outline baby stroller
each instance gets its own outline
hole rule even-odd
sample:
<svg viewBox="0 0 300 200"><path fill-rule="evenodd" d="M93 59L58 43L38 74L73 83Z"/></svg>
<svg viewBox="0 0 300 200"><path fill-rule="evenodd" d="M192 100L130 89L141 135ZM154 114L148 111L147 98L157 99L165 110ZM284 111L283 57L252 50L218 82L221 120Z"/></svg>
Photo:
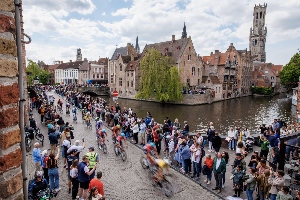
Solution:
<svg viewBox="0 0 300 200"><path fill-rule="evenodd" d="M249 153L249 152L253 152L253 150L254 138L251 136L250 136L246 138L245 145L245 151Z"/></svg>

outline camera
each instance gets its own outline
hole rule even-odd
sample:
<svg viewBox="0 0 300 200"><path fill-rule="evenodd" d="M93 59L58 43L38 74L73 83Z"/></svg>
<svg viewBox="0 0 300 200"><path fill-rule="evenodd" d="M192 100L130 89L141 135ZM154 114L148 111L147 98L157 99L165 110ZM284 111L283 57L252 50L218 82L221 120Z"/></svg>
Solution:
<svg viewBox="0 0 300 200"><path fill-rule="evenodd" d="M243 182L247 180L248 178L249 180L249 175L244 175L242 178Z"/></svg>

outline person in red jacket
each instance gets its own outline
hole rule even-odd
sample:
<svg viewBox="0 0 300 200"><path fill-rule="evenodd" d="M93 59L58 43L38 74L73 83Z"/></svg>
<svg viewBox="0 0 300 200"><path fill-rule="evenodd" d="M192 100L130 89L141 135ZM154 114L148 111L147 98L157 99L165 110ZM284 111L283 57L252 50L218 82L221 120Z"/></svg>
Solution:
<svg viewBox="0 0 300 200"><path fill-rule="evenodd" d="M204 182L208 184L209 185L211 183L212 173L213 168L214 160L211 156L212 155L207 155L205 161L204 160L204 165L206 165L207 169L207 178Z"/></svg>
<svg viewBox="0 0 300 200"><path fill-rule="evenodd" d="M89 184L89 190L90 192L92 188L95 187L99 190L98 191L102 196L103 198L104 196L104 186L101 180L102 176L102 172L101 171L97 172L97 173L96 177L91 180Z"/></svg>

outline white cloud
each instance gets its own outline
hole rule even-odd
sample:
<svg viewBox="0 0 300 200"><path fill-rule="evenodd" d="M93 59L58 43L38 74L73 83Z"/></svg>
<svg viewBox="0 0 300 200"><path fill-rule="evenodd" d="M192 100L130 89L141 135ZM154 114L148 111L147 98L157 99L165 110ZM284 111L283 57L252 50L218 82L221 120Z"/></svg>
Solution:
<svg viewBox="0 0 300 200"><path fill-rule="evenodd" d="M89 58L93 56L110 57L114 50L116 45L120 46L124 46L128 43L134 43L138 31L141 49L147 44L171 40L171 35L175 34L180 39L184 20L186 22L188 35L192 37L193 42L198 54L203 55L207 55L216 48L224 52L232 41L238 49L243 49L248 48L249 35L249 31L252 24L253 6L257 4L256 0L237 1L233 0L220 1L202 0L134 0L126 3L126 7L112 10L102 9L102 4L98 2L90 0L29 0L24 2L24 8L25 32L32 34L33 38L42 36L51 42L44 44L44 52L48 49L55 49L60 45L62 49L58 52L56 52L58 56L66 55L66 57L71 56L64 53L73 48L72 53L74 56L77 47L82 49L83 54L91 54L85 57ZM291 0L283 2L279 0L265 0L268 4L267 8L266 21L268 32L267 41L267 45L279 45L284 42L289 41L298 41L299 45L300 35L300 1L296 0ZM280 64L285 64L292 55L280 58L276 57L269 57L267 52L267 57L268 61L276 60ZM292 52L288 49L273 48L269 55L277 55L281 51ZM30 50L38 47L37 43L33 40L34 46L27 45ZM105 15L109 12L113 16L108 19L100 17ZM46 56L40 55L42 60L51 60ZM116 2L107 3L113 8ZM97 5L98 16L96 18L95 5ZM77 13L76 17L72 13ZM30 53L26 54L30 57Z"/></svg>

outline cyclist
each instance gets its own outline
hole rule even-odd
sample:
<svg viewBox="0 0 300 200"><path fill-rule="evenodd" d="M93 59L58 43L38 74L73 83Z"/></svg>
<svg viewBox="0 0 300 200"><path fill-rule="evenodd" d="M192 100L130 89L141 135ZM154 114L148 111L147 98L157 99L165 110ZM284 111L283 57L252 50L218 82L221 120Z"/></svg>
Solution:
<svg viewBox="0 0 300 200"><path fill-rule="evenodd" d="M106 130L104 129L100 130L99 129L97 136L99 149L101 149L101 145L105 140L107 136Z"/></svg>
<svg viewBox="0 0 300 200"><path fill-rule="evenodd" d="M116 140L116 144L118 148L120 148L123 152L124 147L123 146L122 140L123 140L126 146L126 149L128 147L126 142L126 138L124 133L121 133L121 135L117 136Z"/></svg>
<svg viewBox="0 0 300 200"><path fill-rule="evenodd" d="M29 191L32 193L33 197L36 197L37 193L40 191L47 189L48 185L47 179L43 178L43 172L41 171L37 171L35 175L35 179L33 180L32 181L29 186Z"/></svg>
<svg viewBox="0 0 300 200"><path fill-rule="evenodd" d="M159 157L156 150L155 144L152 142L149 143L144 146L144 153L145 153L147 158L149 162L153 165L155 164L155 161L151 154L151 151L155 151L154 152L157 158Z"/></svg>
<svg viewBox="0 0 300 200"><path fill-rule="evenodd" d="M159 181L163 180L163 172L165 168L168 175L169 173L169 165L165 160L161 159L155 159L154 162L155 160L155 164L157 167L157 172L155 176L155 179L156 177Z"/></svg>
<svg viewBox="0 0 300 200"><path fill-rule="evenodd" d="M90 112L87 112L84 117L84 119L86 123L87 126L91 125L90 124L91 115Z"/></svg>
<svg viewBox="0 0 300 200"><path fill-rule="evenodd" d="M77 121L77 109L75 106L72 110L73 116L73 121Z"/></svg>
<svg viewBox="0 0 300 200"><path fill-rule="evenodd" d="M67 115L70 114L70 105L67 101L66 106L66 113Z"/></svg>
<svg viewBox="0 0 300 200"><path fill-rule="evenodd" d="M103 126L103 122L100 118L99 120L99 117L97 117L95 118L96 124L95 126L96 132L97 135L98 133L102 127Z"/></svg>
<svg viewBox="0 0 300 200"><path fill-rule="evenodd" d="M115 126L112 128L112 138L114 142L117 137L121 128L119 124Z"/></svg>

